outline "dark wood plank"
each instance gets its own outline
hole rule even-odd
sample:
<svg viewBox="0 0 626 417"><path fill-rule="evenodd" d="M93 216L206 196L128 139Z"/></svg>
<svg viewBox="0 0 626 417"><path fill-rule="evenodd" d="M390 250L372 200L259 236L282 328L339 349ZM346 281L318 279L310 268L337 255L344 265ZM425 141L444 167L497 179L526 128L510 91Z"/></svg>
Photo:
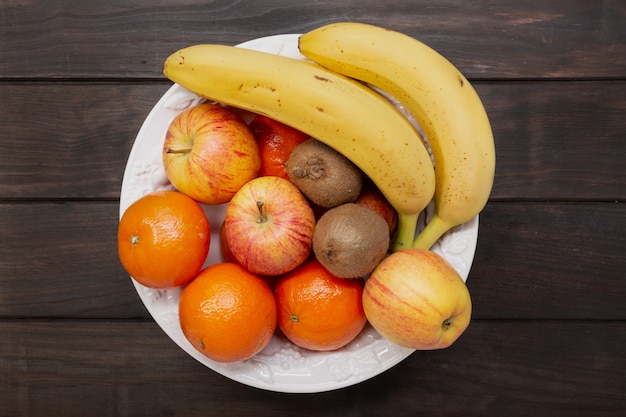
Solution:
<svg viewBox="0 0 626 417"><path fill-rule="evenodd" d="M513 204L509 203L490 203L480 216L478 246L468 283L473 299L475 316L482 318L579 318L626 319L626 308L623 301L626 294L626 281L624 277L626 258L623 254L626 243L626 206L622 203L572 204L538 203Z"/></svg>
<svg viewBox="0 0 626 417"><path fill-rule="evenodd" d="M468 416L565 416L569 417L622 416L626 405L626 358L623 354L626 326L625 322L476 321L452 347L442 351L416 352L400 364L378 376L355 386L314 395L298 394L287 395L248 387L215 373L194 360L168 339L156 325L142 322L60 321L18 321L0 320L0 329L3 339L0 349L0 408L2 415L43 415L68 417L97 415L274 416L278 415L323 416L387 415L392 408L397 415Z"/></svg>
<svg viewBox="0 0 626 417"><path fill-rule="evenodd" d="M258 2L254 3L186 1L183 5L165 2L139 2L130 6L122 0L103 2L79 2L65 0L54 2L2 2L0 8L0 78L27 77L101 77L162 78L161 69L164 58L176 50L190 44L208 42L234 44L254 38L281 33L300 33L333 21L350 20L369 22L401 31L422 40L444 54L471 78L543 78L547 77L622 78L626 76L626 4L619 1L597 3L583 0L533 1L522 2L510 0L494 3L467 2L451 0L441 2L396 0L367 5L357 1L325 1L308 4L288 1Z"/></svg>
<svg viewBox="0 0 626 417"><path fill-rule="evenodd" d="M30 83L0 84L0 124L2 128L0 132L0 176L3 180L0 186L0 198L118 198L126 162L132 145L144 119L159 98L171 84L102 83Z"/></svg>
<svg viewBox="0 0 626 417"><path fill-rule="evenodd" d="M615 203L564 204L528 203L490 203L481 215L478 247L468 282L473 297L475 318L578 319L626 319L626 282L623 278L626 267L626 257L622 256L626 241L624 225L626 205ZM26 203L0 204L0 317L65 317L106 318L149 317L117 257L116 239L118 208L116 203Z"/></svg>
<svg viewBox="0 0 626 417"><path fill-rule="evenodd" d="M118 318L149 317L130 280L120 264L117 253L117 235L118 203L66 203L22 204L0 204L0 317L111 317Z"/></svg>
<svg viewBox="0 0 626 417"><path fill-rule="evenodd" d="M475 87L481 96L491 121L496 143L496 178L491 197L499 200L503 199L520 200L526 199L545 200L586 200L623 201L626 197L626 165L615 155L625 155L626 141L626 81L601 83L589 82L547 82L480 84Z"/></svg>
<svg viewBox="0 0 626 417"><path fill-rule="evenodd" d="M53 83L0 83L0 124L4 127L0 132L0 178L0 198L10 199L39 198L118 198L126 160L137 133L149 111L171 83L111 83L85 82ZM586 200L609 201L626 199L626 167L616 155L623 154L626 135L626 81L597 82L543 82L478 83L477 87L491 119L497 146L497 173L492 199L539 200Z"/></svg>

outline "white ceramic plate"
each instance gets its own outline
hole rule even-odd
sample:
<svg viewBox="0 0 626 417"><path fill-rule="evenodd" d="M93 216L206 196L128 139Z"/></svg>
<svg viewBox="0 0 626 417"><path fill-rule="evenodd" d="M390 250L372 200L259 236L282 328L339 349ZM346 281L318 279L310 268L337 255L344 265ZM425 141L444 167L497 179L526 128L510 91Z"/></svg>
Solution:
<svg viewBox="0 0 626 417"><path fill-rule="evenodd" d="M283 337L275 336L263 351L251 359L239 363L225 364L212 361L196 351L183 335L178 319L178 304L180 289L158 290L147 288L131 280L150 314L167 335L186 352L209 368L233 380L262 389L281 392L320 392L341 388L362 382L381 373L402 361L414 351L401 347L382 338L369 324L357 338L345 347L333 352L312 352L297 347ZM175 83L156 104L142 125L128 159L123 179L120 202L120 217L130 204L153 190L173 188L167 178L162 164L161 153L165 133L171 121L179 112L204 100ZM478 234L478 215L473 220L450 231L437 242L433 249L445 257L466 281L473 260ZM303 59L297 48L297 34L288 34L255 39L238 46ZM224 217L225 205L204 208L212 228L210 249L206 265L221 261L219 246L219 227ZM423 227L433 204L420 219L419 231ZM395 100L394 104L419 128L416 122Z"/></svg>

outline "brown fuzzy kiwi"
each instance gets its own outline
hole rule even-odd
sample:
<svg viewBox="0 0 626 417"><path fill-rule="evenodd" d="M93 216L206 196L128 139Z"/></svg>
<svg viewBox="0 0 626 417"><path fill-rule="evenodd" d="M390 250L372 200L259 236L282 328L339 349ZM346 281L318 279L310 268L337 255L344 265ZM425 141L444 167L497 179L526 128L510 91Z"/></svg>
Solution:
<svg viewBox="0 0 626 417"><path fill-rule="evenodd" d="M319 220L314 230L312 241L313 251L318 261L330 272L334 275L343 278L357 278L366 276L378 265L386 255L390 246L390 240L387 222L380 215L365 207L352 203L347 203L328 210Z"/></svg>
<svg viewBox="0 0 626 417"><path fill-rule="evenodd" d="M331 208L346 203L355 201L360 193L363 182L362 172L355 164L341 154L322 142L312 138L300 144L294 148L285 164L289 178L300 190L307 197L314 203L323 208Z"/></svg>

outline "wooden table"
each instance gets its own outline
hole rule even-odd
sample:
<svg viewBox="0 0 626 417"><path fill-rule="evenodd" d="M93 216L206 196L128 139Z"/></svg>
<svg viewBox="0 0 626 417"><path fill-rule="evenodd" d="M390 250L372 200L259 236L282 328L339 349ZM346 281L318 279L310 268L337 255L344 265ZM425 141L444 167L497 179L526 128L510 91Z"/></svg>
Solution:
<svg viewBox="0 0 626 417"><path fill-rule="evenodd" d="M474 2L450 1L247 1L20 1L0 2L0 416L200 416L363 416L367 415L428 416L623 416L626 411L626 150L626 2L620 1L591 2L582 0ZM172 85L160 73L164 58L180 47L203 42L234 44L253 38L282 33L300 33L339 20L363 21L399 30L426 42L451 60L475 84L492 121L498 156L497 173L491 199L481 215L478 246L468 283L475 304L472 324L459 341L447 350L417 353L379 376L347 388L316 394L285 394L255 389L224 377L203 366L174 344L151 319L117 258L116 237L120 190L125 164L139 127L160 96Z"/></svg>

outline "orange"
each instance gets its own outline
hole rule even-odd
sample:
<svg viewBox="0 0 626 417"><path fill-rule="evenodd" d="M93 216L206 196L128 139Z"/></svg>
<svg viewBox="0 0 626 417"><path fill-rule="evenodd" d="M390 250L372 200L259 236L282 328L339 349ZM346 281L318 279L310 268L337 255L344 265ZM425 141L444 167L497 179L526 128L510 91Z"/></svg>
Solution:
<svg viewBox="0 0 626 417"><path fill-rule="evenodd" d="M322 351L334 350L346 345L356 337L367 323L362 305L363 279L343 279L330 274L316 259L311 258L302 265L283 276L277 282L274 290L278 311L278 326L288 339L298 346L311 350Z"/></svg>
<svg viewBox="0 0 626 417"><path fill-rule="evenodd" d="M264 280L235 263L219 263L210 266L205 269L183 289L179 302L179 318L182 331L191 344L199 351L210 359L220 362L234 362L248 359L260 352L270 342L276 327L276 303L272 292Z"/></svg>
<svg viewBox="0 0 626 417"><path fill-rule="evenodd" d="M168 190L154 192L144 196L130 205L123 215L118 226L118 254L123 267L135 280L145 286L156 288L168 288L180 286L188 282L200 271L208 253L210 242L210 225L205 213L195 200L177 191Z"/></svg>
<svg viewBox="0 0 626 417"><path fill-rule="evenodd" d="M309 136L293 128L268 117L261 115L256 115L250 123L249 127L256 139L259 146L261 157L261 167L260 176L278 176L289 180L285 165L294 147L308 139Z"/></svg>

